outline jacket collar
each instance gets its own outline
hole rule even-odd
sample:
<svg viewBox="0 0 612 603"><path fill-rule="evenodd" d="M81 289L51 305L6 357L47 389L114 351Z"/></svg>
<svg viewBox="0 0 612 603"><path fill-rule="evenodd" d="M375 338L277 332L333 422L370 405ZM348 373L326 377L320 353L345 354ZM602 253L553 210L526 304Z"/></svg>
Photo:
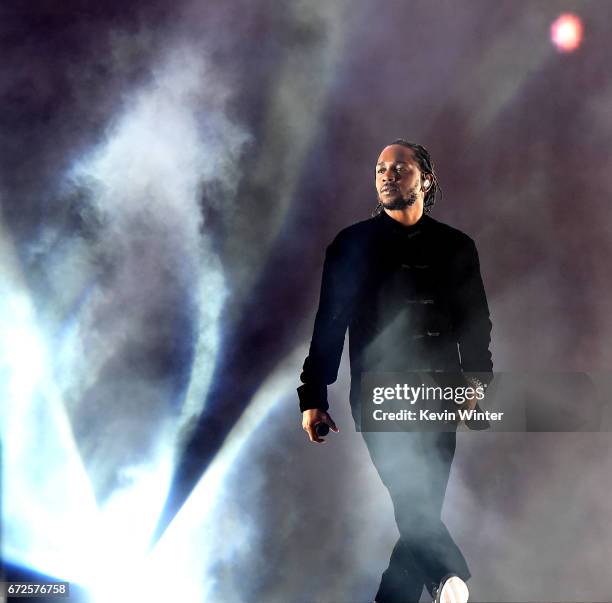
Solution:
<svg viewBox="0 0 612 603"><path fill-rule="evenodd" d="M379 221L382 227L393 232L412 235L419 232L430 223L431 219L427 214L423 213L419 220L414 225L406 226L388 215L383 209L375 218Z"/></svg>

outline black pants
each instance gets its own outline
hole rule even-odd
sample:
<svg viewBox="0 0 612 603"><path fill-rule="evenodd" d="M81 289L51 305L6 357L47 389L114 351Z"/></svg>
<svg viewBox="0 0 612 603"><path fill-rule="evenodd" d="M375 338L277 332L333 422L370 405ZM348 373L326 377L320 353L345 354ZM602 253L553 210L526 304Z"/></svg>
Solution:
<svg viewBox="0 0 612 603"><path fill-rule="evenodd" d="M456 444L456 432L433 433L425 432L361 432L371 457L383 482L390 494L400 535L391 555L389 565L383 575L376 597L377 603L418 603L424 585L429 591L449 574L453 573L468 581L470 574L466 561L441 519L441 512Z"/></svg>

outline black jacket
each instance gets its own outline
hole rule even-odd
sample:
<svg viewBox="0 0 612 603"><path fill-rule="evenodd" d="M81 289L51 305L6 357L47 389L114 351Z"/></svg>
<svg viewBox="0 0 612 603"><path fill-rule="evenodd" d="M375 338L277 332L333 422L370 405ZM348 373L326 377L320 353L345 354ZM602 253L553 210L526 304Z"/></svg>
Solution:
<svg viewBox="0 0 612 603"><path fill-rule="evenodd" d="M327 386L336 380L346 331L348 326L351 373L351 403L354 412L358 401L358 387L362 371L465 371L483 373L485 382L493 368L489 349L491 328L488 306L480 272L477 250L472 238L424 214L416 224L407 227L382 212L376 217L360 222L342 230L326 250L320 298L310 349L300 377L303 385L298 388L301 411L313 408L328 409Z"/></svg>

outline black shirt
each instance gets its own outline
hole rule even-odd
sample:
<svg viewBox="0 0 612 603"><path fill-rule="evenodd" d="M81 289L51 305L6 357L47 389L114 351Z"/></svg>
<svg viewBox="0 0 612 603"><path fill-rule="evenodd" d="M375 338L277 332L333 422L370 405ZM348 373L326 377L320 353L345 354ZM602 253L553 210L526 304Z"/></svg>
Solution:
<svg viewBox="0 0 612 603"><path fill-rule="evenodd" d="M303 384L298 390L301 411L312 408L328 409L327 386L336 380L347 327L349 331L349 345L351 372L351 406L358 403L357 386L362 371L465 371L483 373L485 382L492 369L490 345L491 322L475 244L469 236L424 214L414 225L405 226L382 211L379 215L343 229L326 250L320 298L310 349L300 377Z"/></svg>

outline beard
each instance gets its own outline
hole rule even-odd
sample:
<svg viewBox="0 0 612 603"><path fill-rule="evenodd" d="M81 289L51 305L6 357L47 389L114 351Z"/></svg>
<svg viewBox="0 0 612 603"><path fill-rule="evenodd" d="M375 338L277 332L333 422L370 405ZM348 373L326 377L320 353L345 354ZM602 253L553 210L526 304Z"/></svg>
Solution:
<svg viewBox="0 0 612 603"><path fill-rule="evenodd" d="M407 197L397 197L393 199L386 201L379 195L379 200L385 209L392 210L402 210L415 204L417 200L417 196L415 191L411 191Z"/></svg>

